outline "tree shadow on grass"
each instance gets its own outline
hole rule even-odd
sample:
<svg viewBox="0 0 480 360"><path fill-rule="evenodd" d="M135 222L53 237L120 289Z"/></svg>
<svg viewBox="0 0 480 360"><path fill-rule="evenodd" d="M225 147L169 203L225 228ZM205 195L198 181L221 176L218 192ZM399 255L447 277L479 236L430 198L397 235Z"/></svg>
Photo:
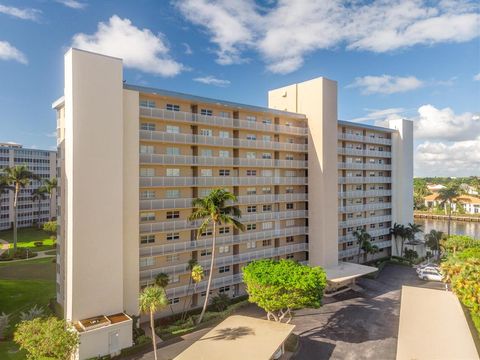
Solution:
<svg viewBox="0 0 480 360"><path fill-rule="evenodd" d="M200 340L235 340L242 337L249 335L255 335L255 333L252 328L244 326L240 326L238 327L228 328L216 330L216 335L205 337Z"/></svg>

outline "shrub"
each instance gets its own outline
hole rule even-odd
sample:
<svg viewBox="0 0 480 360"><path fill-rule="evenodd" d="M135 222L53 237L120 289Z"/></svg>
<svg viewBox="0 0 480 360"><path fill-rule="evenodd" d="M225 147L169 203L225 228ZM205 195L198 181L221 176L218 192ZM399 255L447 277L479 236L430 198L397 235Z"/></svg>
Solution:
<svg viewBox="0 0 480 360"><path fill-rule="evenodd" d="M37 248L38 247L43 246L43 241L35 241L34 244Z"/></svg>
<svg viewBox="0 0 480 360"><path fill-rule="evenodd" d="M409 249L405 248L404 253L404 258L410 262L412 262L418 258L418 253L414 250Z"/></svg>
<svg viewBox="0 0 480 360"><path fill-rule="evenodd" d="M57 222L55 221L48 221L50 222L46 222L43 226L43 230L48 233L52 236L56 236L57 230Z"/></svg>
<svg viewBox="0 0 480 360"><path fill-rule="evenodd" d="M9 325L9 315L2 312L0 315L0 340L3 340L4 338L5 333Z"/></svg>
<svg viewBox="0 0 480 360"><path fill-rule="evenodd" d="M228 306L230 303L230 299L228 295L224 294L218 294L218 295L212 298L211 303L212 306L216 311L221 312L225 310Z"/></svg>
<svg viewBox="0 0 480 360"><path fill-rule="evenodd" d="M36 318L42 317L44 314L44 309L40 307L37 307L37 305L34 305L31 309L26 312L21 312L20 315L20 320L23 321L27 321L32 320Z"/></svg>

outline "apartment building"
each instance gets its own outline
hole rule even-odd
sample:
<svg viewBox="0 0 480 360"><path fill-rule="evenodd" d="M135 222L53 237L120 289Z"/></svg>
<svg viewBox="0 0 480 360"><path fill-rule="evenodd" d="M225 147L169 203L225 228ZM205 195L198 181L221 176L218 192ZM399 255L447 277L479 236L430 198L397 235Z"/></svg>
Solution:
<svg viewBox="0 0 480 360"><path fill-rule="evenodd" d="M200 282L194 289L189 284L188 260L194 259L207 269L210 262L213 229L197 234L198 223L187 220L192 211L192 199L207 195L212 188L223 188L237 195L245 230L241 232L229 226L218 226L215 270L212 295L223 293L233 297L244 294L242 267L252 260L266 258L285 258L337 270L339 262L357 260L358 248L351 233L356 229L364 226L371 234L381 253L366 256L385 256L393 250L388 230L393 222L405 223L412 220L412 123L405 120L391 121L388 128L368 126L337 120L337 82L321 78L270 91L268 95L269 107L260 107L122 83L122 60L71 48L65 57L65 95L52 105L57 111L59 167L61 190L57 285L57 299L64 309L65 317L75 323L82 340L79 357L84 358L115 352L131 344L131 315L138 315L138 294L141 287L153 283L159 273L167 273L170 279L167 293L173 312L202 305L207 281Z"/></svg>
<svg viewBox="0 0 480 360"><path fill-rule="evenodd" d="M55 178L57 169L56 160L56 151L23 148L23 145L12 143L0 143L0 174L2 169L19 165L27 165L29 170L39 176L40 180L31 181L30 185L20 190L17 209L17 224L19 228L24 227L29 227L38 222L42 223L48 221L51 216L56 216L56 205L55 196L52 196L52 201L48 196L38 201L33 201L32 196L32 192L41 185L43 180ZM0 230L10 229L13 225L14 217L13 211L14 197L13 192L10 191L0 195Z"/></svg>

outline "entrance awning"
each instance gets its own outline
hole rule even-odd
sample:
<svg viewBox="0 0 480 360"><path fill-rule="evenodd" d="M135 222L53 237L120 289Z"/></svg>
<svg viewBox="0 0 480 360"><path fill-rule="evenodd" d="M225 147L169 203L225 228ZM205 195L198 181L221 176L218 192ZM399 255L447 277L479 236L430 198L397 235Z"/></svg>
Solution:
<svg viewBox="0 0 480 360"><path fill-rule="evenodd" d="M332 283L339 283L354 279L361 276L377 271L378 269L374 267L359 264L344 262L339 262L336 266L325 268L326 276L327 274L327 280Z"/></svg>

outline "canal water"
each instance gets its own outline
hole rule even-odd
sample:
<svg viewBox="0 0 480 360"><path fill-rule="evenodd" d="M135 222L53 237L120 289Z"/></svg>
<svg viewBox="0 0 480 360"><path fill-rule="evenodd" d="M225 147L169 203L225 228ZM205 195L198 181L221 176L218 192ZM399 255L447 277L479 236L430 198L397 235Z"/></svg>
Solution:
<svg viewBox="0 0 480 360"><path fill-rule="evenodd" d="M480 222L471 222L451 221L451 234L463 235L467 235L472 237L476 239L480 239ZM416 224L422 225L422 229L423 231L422 235L429 232L433 229L438 231L442 231L447 234L447 221L442 220L428 219L422 219L416 218L415 221Z"/></svg>

